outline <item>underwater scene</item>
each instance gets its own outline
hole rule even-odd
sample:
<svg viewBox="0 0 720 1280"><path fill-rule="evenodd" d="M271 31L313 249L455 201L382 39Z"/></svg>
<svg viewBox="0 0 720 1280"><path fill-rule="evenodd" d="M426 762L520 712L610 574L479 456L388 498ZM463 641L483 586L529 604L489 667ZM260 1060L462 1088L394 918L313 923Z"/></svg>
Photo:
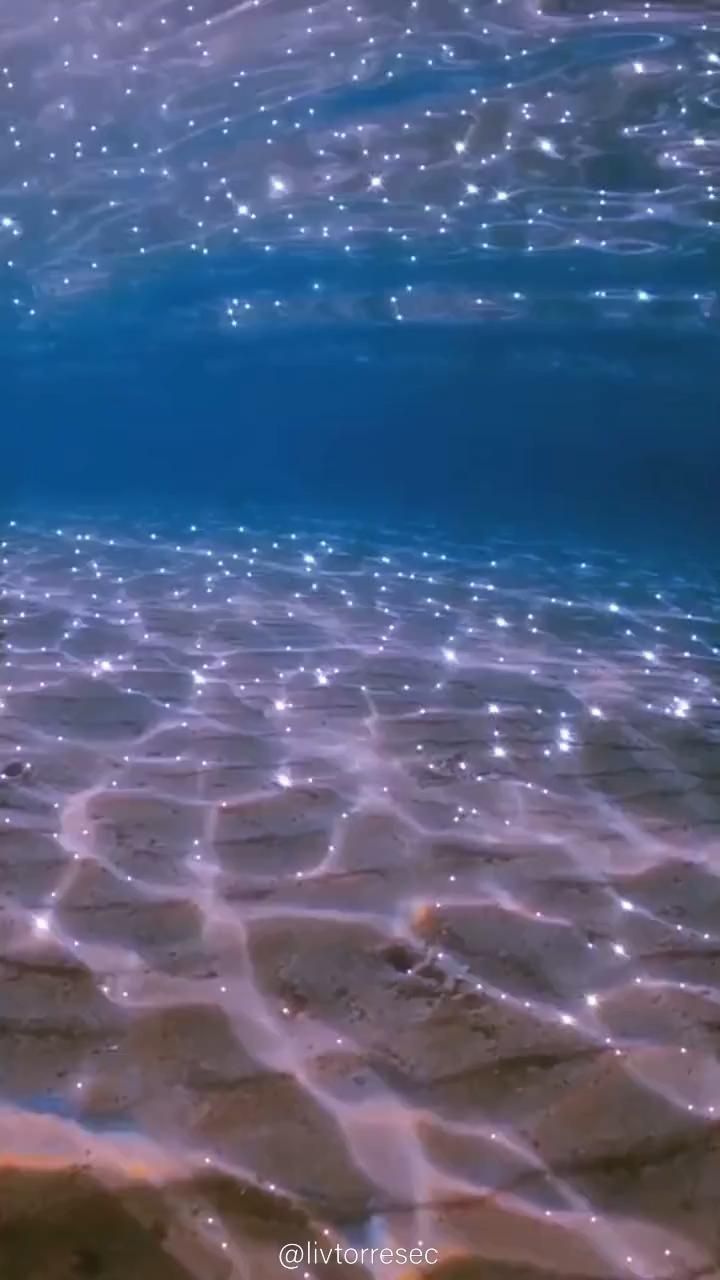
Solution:
<svg viewBox="0 0 720 1280"><path fill-rule="evenodd" d="M6 0L0 11L0 1031L0 1280L485 1280L720 1280L720 4L573 0Z"/></svg>

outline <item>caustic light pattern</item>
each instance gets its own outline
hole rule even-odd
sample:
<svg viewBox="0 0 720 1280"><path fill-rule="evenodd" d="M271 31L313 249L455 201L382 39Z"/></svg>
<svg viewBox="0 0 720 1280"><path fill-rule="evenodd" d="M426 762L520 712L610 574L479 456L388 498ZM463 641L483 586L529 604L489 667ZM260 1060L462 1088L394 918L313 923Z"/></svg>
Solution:
<svg viewBox="0 0 720 1280"><path fill-rule="evenodd" d="M467 1265L444 1275L563 1275L670 1280L712 1274L716 1255L720 1069L718 1062L720 627L716 584L643 571L630 560L497 544L462 552L405 536L364 537L350 529L191 528L134 532L99 524L57 529L10 527L3 542L0 824L3 1050L0 1060L3 1216L25 1203L21 1241L27 1266L52 1241L57 1274L78 1274L71 1259L89 1252L100 1275L109 1245L162 1280L275 1276L277 1245L291 1239L406 1248L420 1241ZM101 1205L114 1214L109 1234L80 1245ZM27 1227L42 1206L42 1230Z"/></svg>
<svg viewBox="0 0 720 1280"><path fill-rule="evenodd" d="M555 316L575 307L579 316L645 324L659 317L694 328L716 323L714 273L720 227L717 199L720 26L714 6L631 3L596 8L579 0L333 0L304 6L295 0L142 4L11 0L0 17L2 307L7 323L36 330L98 289L122 283L155 290L169 326L189 307L192 320L231 331L340 311L390 322L452 317L470 321Z"/></svg>

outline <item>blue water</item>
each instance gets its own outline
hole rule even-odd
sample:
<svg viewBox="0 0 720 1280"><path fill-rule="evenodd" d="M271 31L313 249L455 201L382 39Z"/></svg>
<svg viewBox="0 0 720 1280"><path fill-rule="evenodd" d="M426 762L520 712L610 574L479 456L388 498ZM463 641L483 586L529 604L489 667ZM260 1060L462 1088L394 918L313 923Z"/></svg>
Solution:
<svg viewBox="0 0 720 1280"><path fill-rule="evenodd" d="M720 9L716 0L406 0L3 0L0 24L0 1280L268 1280L287 1240L438 1248L439 1265L410 1271L351 1268L359 1280L549 1280L560 1275L655 1280L717 1275L718 971L720 948Z"/></svg>
<svg viewBox="0 0 720 1280"><path fill-rule="evenodd" d="M3 399L2 503L147 500L239 510L245 502L289 504L299 512L401 517L489 535L498 526L633 542L665 552L670 540L711 548L716 534L718 269L720 217L716 217L718 32L713 6L623 5L596 12L589 3L372 3L367 7L201 3L67 8L12 3L3 16L5 162L0 211L5 252L0 287Z"/></svg>
<svg viewBox="0 0 720 1280"><path fill-rule="evenodd" d="M658 333L580 333L421 326L415 331L354 326L234 340L210 335L148 351L107 348L97 334L79 330L72 344L21 366L6 360L3 461L0 489L8 514L36 500L58 510L89 503L182 508L191 516L221 510L232 518L253 506L287 507L298 516L339 516L419 523L478 538L506 531L640 548L664 557L673 545L713 556L718 528L717 484L720 464L716 338Z"/></svg>

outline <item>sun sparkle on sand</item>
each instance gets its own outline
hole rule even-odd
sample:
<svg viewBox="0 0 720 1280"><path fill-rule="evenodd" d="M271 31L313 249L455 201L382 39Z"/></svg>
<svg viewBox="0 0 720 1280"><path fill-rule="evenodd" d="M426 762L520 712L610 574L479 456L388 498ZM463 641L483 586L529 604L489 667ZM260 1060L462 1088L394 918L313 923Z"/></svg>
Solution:
<svg viewBox="0 0 720 1280"><path fill-rule="evenodd" d="M610 553L578 554L500 543L463 552L401 533L368 537L353 529L143 529L79 520L60 530L14 523L4 534L0 815L0 1150L0 1269L4 1280L277 1278L277 1246L290 1239L437 1247L443 1260L427 1272L443 1279L539 1280L541 1276L677 1278L711 1272L717 1247L719 856L718 596L709 584L656 573ZM322 1276L370 1275L364 1268L330 1264Z"/></svg>

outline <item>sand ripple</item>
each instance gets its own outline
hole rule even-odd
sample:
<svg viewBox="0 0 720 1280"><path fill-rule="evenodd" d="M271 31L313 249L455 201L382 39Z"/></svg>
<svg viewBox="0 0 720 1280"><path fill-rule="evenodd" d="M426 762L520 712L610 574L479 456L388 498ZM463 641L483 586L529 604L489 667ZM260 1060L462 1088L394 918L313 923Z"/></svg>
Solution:
<svg viewBox="0 0 720 1280"><path fill-rule="evenodd" d="M354 529L141 529L84 520L63 530L11 525L3 545L0 825L0 1254L2 1280L277 1280L282 1242L317 1240L364 1246L432 1244L442 1259L426 1273L444 1280L641 1277L656 1280L718 1275L717 1190L720 1168L720 749L718 597L713 584L646 570L617 556L497 545L459 552L404 533L367 536ZM398 1276L403 1268L337 1263L307 1268L308 1277Z"/></svg>

